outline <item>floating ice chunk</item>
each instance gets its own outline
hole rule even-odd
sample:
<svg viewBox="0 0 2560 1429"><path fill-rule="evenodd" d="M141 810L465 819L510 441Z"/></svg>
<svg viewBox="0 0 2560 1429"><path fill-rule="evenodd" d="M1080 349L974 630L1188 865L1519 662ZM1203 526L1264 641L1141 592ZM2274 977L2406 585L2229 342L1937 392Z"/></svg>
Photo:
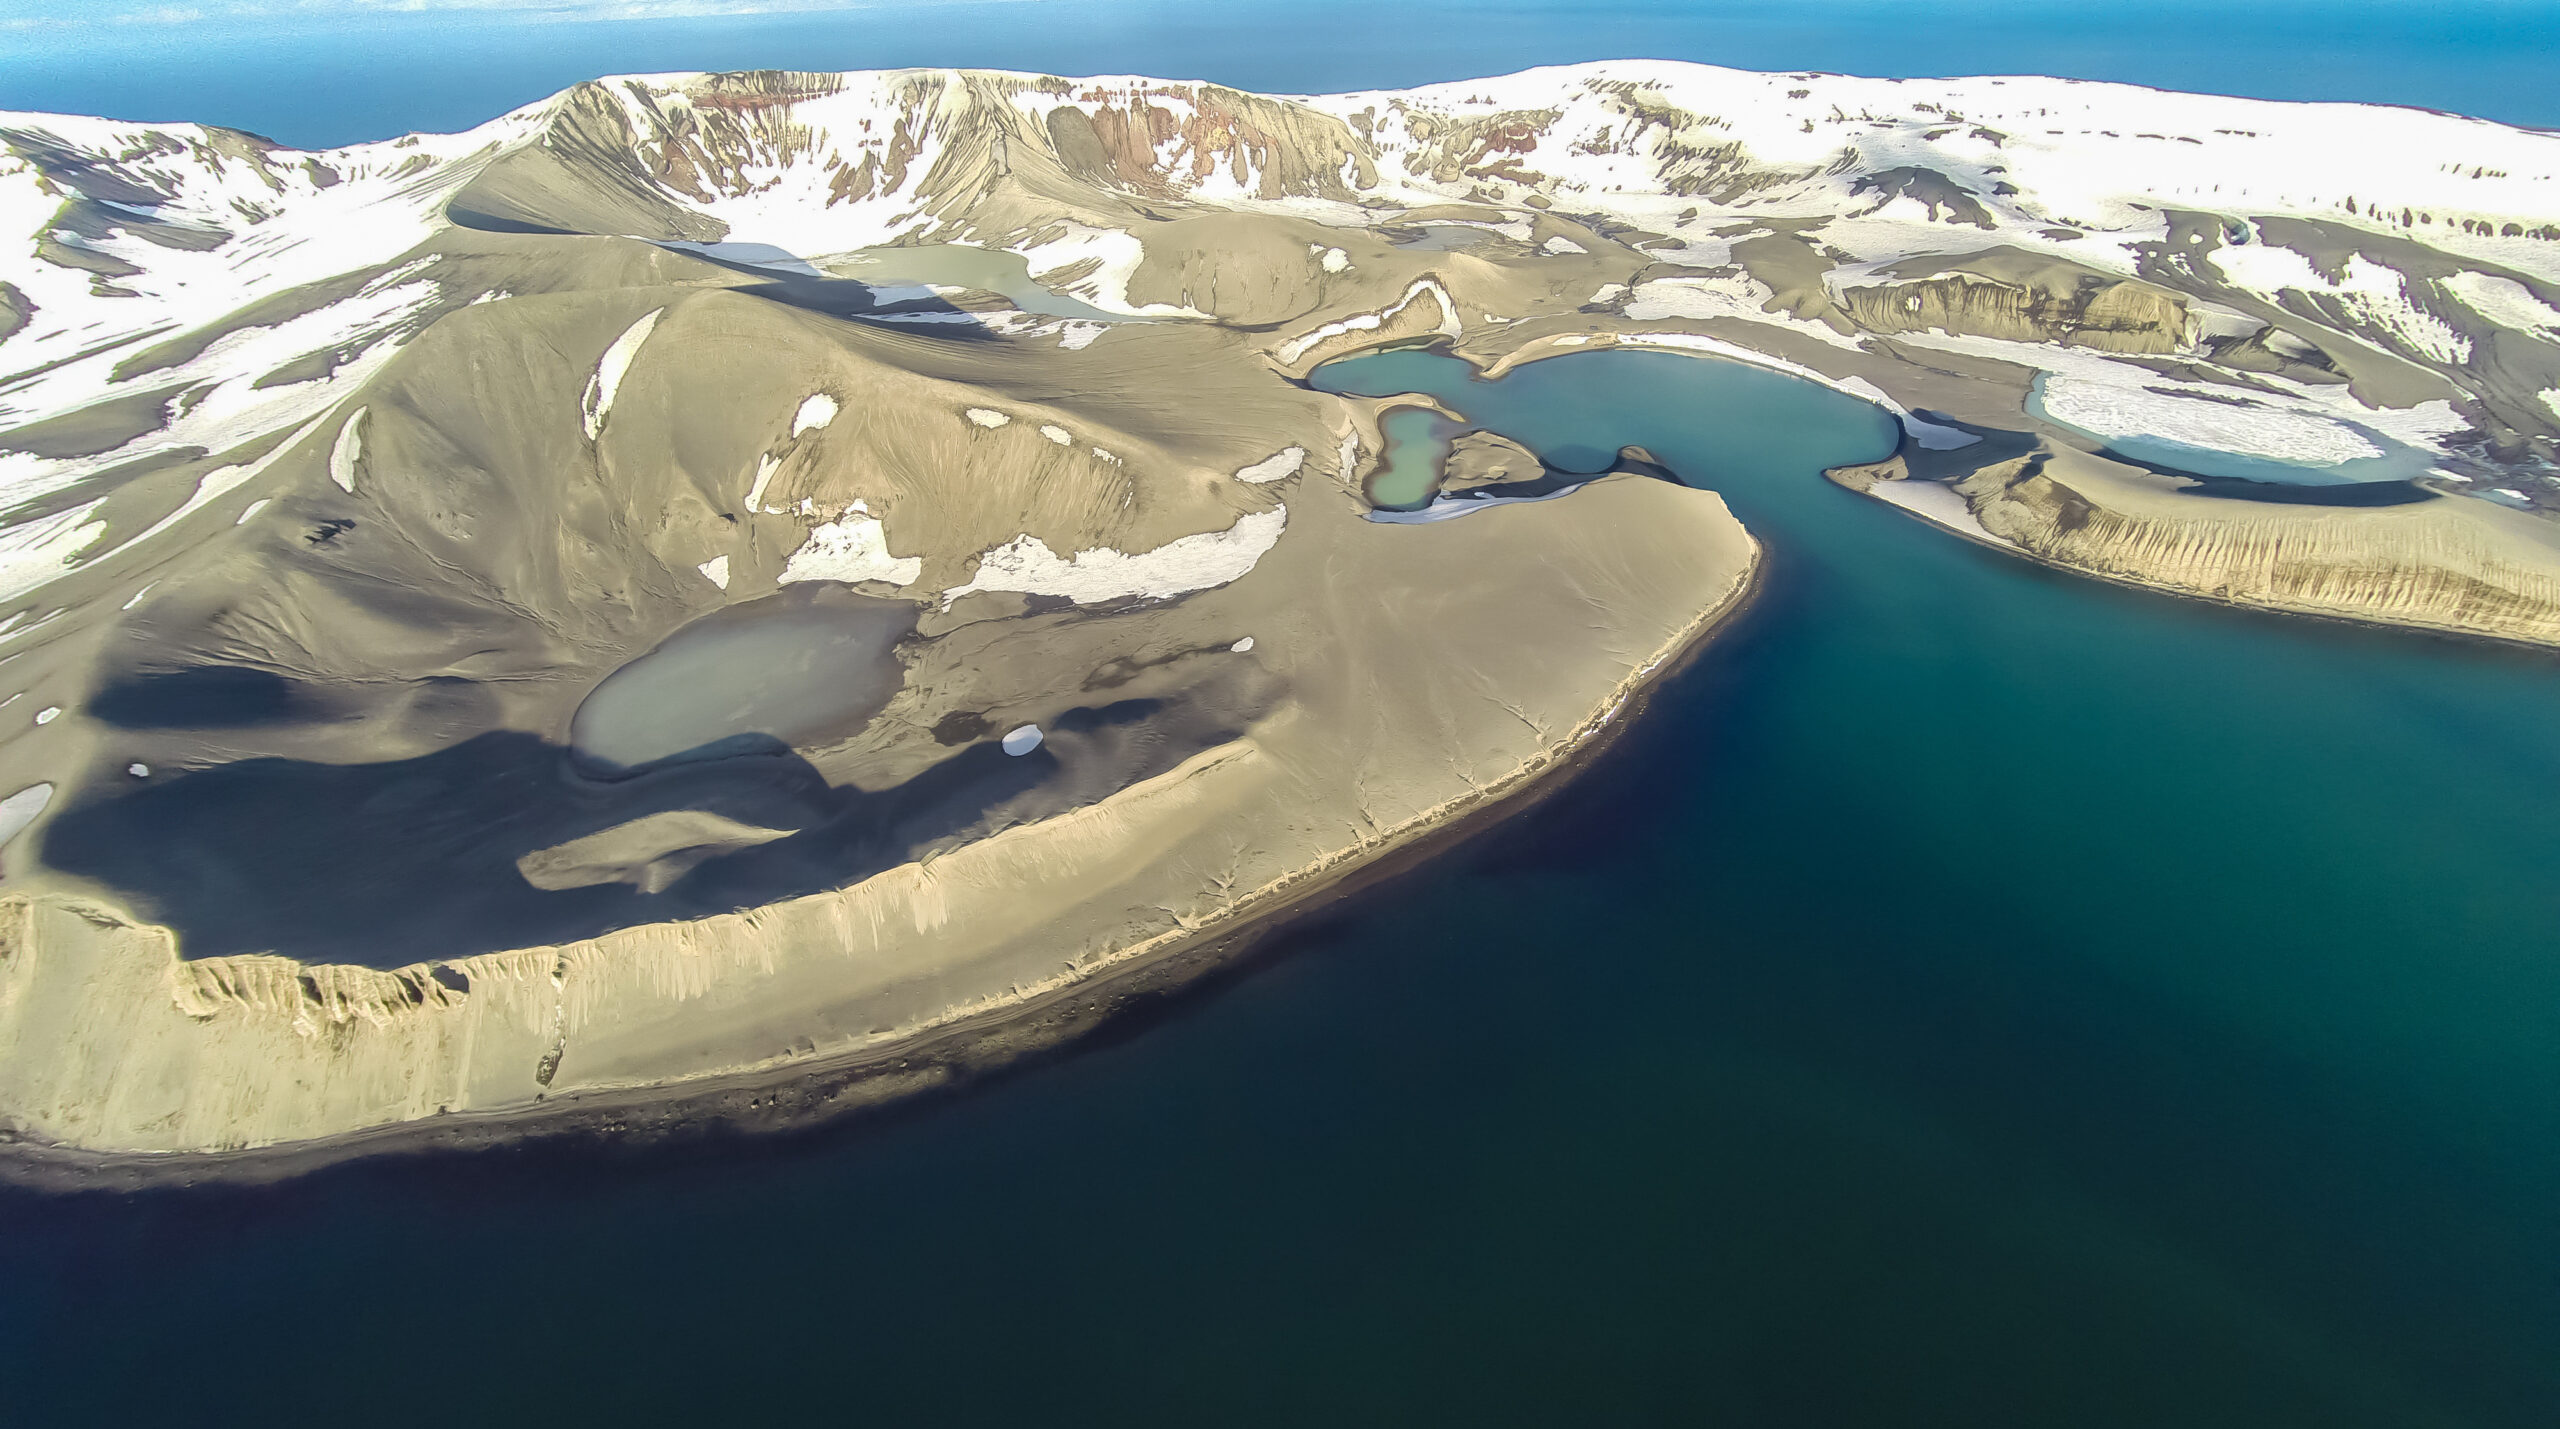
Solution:
<svg viewBox="0 0 2560 1429"><path fill-rule="evenodd" d="M136 762L128 765L127 770L128 774L137 778L147 778L150 773L150 768L146 763Z"/></svg>
<svg viewBox="0 0 2560 1429"><path fill-rule="evenodd" d="M1052 424L1045 424L1039 428L1041 435L1055 443L1063 446L1071 444L1072 436L1066 429Z"/></svg>
<svg viewBox="0 0 2560 1429"><path fill-rule="evenodd" d="M1303 447L1290 446L1270 457L1240 469L1236 474L1237 479L1252 484L1263 484L1280 480L1296 475L1302 469L1307 453Z"/></svg>
<svg viewBox="0 0 2560 1429"><path fill-rule="evenodd" d="M1557 256L1587 253L1587 248L1561 235L1550 237L1542 247L1541 251L1547 254Z"/></svg>
<svg viewBox="0 0 2560 1429"><path fill-rule="evenodd" d="M1006 754L1017 757L1024 756L1040 747L1044 740L1043 731L1035 724L1025 724L1010 731L1002 737L1001 746Z"/></svg>
<svg viewBox="0 0 2560 1429"><path fill-rule="evenodd" d="M826 428L838 414L840 409L835 397L819 392L808 397L800 404L794 418L791 434L796 437L812 430Z"/></svg>
<svg viewBox="0 0 2560 1429"><path fill-rule="evenodd" d="M245 525L270 503L270 499L262 498L249 504L235 521L235 525Z"/></svg>
<svg viewBox="0 0 2560 1429"><path fill-rule="evenodd" d="M343 424L332 447L329 459L329 469L332 479L347 492L354 493L362 452L363 427L369 408L359 406Z"/></svg>
<svg viewBox="0 0 2560 1429"><path fill-rule="evenodd" d="M1082 604L1133 596L1162 599L1226 584L1246 574L1277 541L1285 528L1285 507L1269 511L1244 515L1228 530L1181 537L1151 551L1132 554L1109 548L1089 549L1063 559L1038 538L1027 534L984 553L969 583L945 591L945 605L977 590L1063 596Z"/></svg>
<svg viewBox="0 0 2560 1429"><path fill-rule="evenodd" d="M585 432L590 441L598 438L619 388L639 350L664 312L662 307L648 313L623 332L604 352L582 398L582 419Z"/></svg>
<svg viewBox="0 0 2560 1429"><path fill-rule="evenodd" d="M1231 652L1241 654L1250 652L1255 646L1255 637L1247 636L1236 641L1229 647Z"/></svg>
<svg viewBox="0 0 2560 1429"><path fill-rule="evenodd" d="M1003 412L980 407L973 407L966 410L965 415L970 422L982 428L991 429L1000 428L1011 421L1011 417Z"/></svg>
<svg viewBox="0 0 2560 1429"><path fill-rule="evenodd" d="M697 570L707 579L724 591L729 587L729 556L722 554L698 565Z"/></svg>
<svg viewBox="0 0 2560 1429"><path fill-rule="evenodd" d="M883 523L858 502L847 508L840 519L814 528L805 542L788 560L778 582L785 584L814 580L850 582L877 580L900 586L912 584L921 573L921 557L895 558L889 551Z"/></svg>
<svg viewBox="0 0 2560 1429"><path fill-rule="evenodd" d="M63 712L60 706L48 706L34 715L34 723L40 726L49 724Z"/></svg>
<svg viewBox="0 0 2560 1429"><path fill-rule="evenodd" d="M5 843L22 832L42 814L52 798L54 786L49 783L37 783L22 789L0 801L0 843Z"/></svg>

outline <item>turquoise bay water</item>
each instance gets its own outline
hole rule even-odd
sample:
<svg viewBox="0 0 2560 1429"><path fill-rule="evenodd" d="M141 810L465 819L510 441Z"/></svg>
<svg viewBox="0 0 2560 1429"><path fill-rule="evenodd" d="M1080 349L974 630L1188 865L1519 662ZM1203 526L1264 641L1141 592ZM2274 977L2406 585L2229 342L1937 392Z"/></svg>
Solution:
<svg viewBox="0 0 2560 1429"><path fill-rule="evenodd" d="M826 1420L1191 1424L1660 1422L1829 1426L2535 1426L2560 1400L2560 877L2559 662L2547 656L2214 608L2077 580L1961 543L1815 475L1882 436L1865 404L1761 370L1667 354L1601 352L1531 364L1490 385L1443 356L1406 351L1326 368L1342 390L1423 392L1566 463L1634 441L1725 498L1770 547L1765 596L1591 768L1542 805L1308 924L1217 985L980 1091L823 1134L633 1158L579 1147L348 1166L275 1188L53 1200L0 1192L0 1387L19 1423L267 1422L282 1403L350 1405L378 1423Z"/></svg>

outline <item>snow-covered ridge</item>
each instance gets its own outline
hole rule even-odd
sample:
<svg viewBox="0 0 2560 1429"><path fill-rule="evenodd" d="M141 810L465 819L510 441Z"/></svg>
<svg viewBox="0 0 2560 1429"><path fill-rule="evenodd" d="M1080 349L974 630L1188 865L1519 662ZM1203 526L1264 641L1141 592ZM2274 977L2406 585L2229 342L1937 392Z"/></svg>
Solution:
<svg viewBox="0 0 2560 1429"><path fill-rule="evenodd" d="M1556 215L1640 235L1641 258L1592 294L1661 344L1723 351L1736 324L1756 324L1852 350L1874 341L1847 307L1929 265L2006 254L2165 292L2186 304L2186 329L2161 343L2185 360L2274 320L2383 354L2458 394L2461 415L2510 445L2559 433L2560 243L2560 135L2381 105L2284 104L2023 76L1905 82L1622 60L1395 91L1277 99L1190 82L940 70L623 76L582 85L473 129L304 153L221 128L0 113L0 509L21 507L113 466L201 447L210 485L265 468L275 436L325 422L331 479L353 492L362 471L361 387L400 346L454 305L492 295L463 289L435 245L483 199L541 203L558 164L613 163L612 199L544 218L550 227L645 237L686 252L771 254L780 271L823 274L829 257L888 242L956 243L1016 251L1032 273L1116 314L1202 321L1192 307L1131 299L1160 219L1239 209L1354 230L1436 207L1431 223L1474 222L1511 259L1601 260L1589 242L1554 232ZM1749 244L1783 240L1824 263L1833 311L1795 308L1748 262ZM1432 298L1444 333L1461 328L1457 302L1427 279L1380 313L1328 312L1286 342L1285 360ZM10 565L35 581L90 552L97 527L52 508ZM2270 398L2327 419L2332 399L2310 392L2318 344L2271 332ZM1072 217L1004 197L1033 172L1092 198ZM1306 243L1311 271L1358 280L1349 248ZM165 394L167 411L118 440L102 403L140 411ZM94 440L10 439L69 412ZM581 414L600 430L617 387L606 361ZM2094 394L2076 374L2057 384L2065 406ZM2114 361L2101 370L2120 387L2152 377ZM1064 334L1077 347L1103 329L1086 323Z"/></svg>

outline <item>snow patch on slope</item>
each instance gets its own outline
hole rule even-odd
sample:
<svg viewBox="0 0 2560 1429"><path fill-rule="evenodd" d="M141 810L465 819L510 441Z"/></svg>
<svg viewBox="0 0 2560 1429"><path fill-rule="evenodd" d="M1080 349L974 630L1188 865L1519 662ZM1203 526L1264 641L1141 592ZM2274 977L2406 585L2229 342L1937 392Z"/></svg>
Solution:
<svg viewBox="0 0 2560 1429"><path fill-rule="evenodd" d="M1243 516L1230 529L1182 537L1147 552L1132 554L1105 547L1085 550L1063 558L1031 534L985 552L969 582L945 591L945 605L978 590L1061 596L1083 605L1127 597L1163 599L1227 584L1247 574L1279 540L1286 523L1285 507Z"/></svg>
<svg viewBox="0 0 2560 1429"><path fill-rule="evenodd" d="M840 409L836 398L824 393L818 393L805 398L796 411L791 429L791 435L797 437L809 431L822 429L829 425L838 414Z"/></svg>
<svg viewBox="0 0 2560 1429"><path fill-rule="evenodd" d="M611 343L603 354L582 398L582 419L584 430L590 441L598 439L620 386L639 350L664 312L663 308L653 310L635 322Z"/></svg>
<svg viewBox="0 0 2560 1429"><path fill-rule="evenodd" d="M1428 295L1438 303L1442 316L1435 330L1452 338L1461 335L1463 330L1454 301L1434 279L1426 278L1415 282L1396 303L1380 311L1360 314L1325 324L1306 334L1283 342L1278 350L1282 361L1293 363L1318 344L1330 338L1354 332L1377 330L1419 298Z"/></svg>
<svg viewBox="0 0 2560 1429"><path fill-rule="evenodd" d="M362 452L363 425L368 409L359 406L343 424L333 444L329 459L329 470L333 481L350 494L354 493Z"/></svg>
<svg viewBox="0 0 2560 1429"><path fill-rule="evenodd" d="M1297 474L1303 467L1307 454L1303 447L1291 446L1261 461L1248 465L1235 473L1238 480L1251 484L1262 484L1281 480Z"/></svg>
<svg viewBox="0 0 2560 1429"><path fill-rule="evenodd" d="M850 582L877 580L900 586L912 585L922 571L921 557L898 558L890 554L883 522L868 514L865 504L859 501L846 508L838 520L813 528L804 544L790 557L778 582L785 584L815 580Z"/></svg>

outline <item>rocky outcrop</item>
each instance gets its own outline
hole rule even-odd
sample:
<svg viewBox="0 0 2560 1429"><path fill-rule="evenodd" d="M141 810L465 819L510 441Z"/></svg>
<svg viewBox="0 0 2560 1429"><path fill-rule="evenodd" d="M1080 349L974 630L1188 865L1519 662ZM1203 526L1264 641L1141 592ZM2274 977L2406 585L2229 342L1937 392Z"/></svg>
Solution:
<svg viewBox="0 0 2560 1429"><path fill-rule="evenodd" d="M1976 255L1935 274L1837 288L1834 301L1852 320L1872 333L1938 330L1954 334L2074 345L2108 352L2163 354L2186 348L2191 339L2187 299L2143 281L2120 279L2007 249ZM1887 269L1892 274L1929 265L1924 260Z"/></svg>
<svg viewBox="0 0 2560 1429"><path fill-rule="evenodd" d="M1470 432L1454 439L1444 461L1440 491L1452 492L1537 481L1548 473L1534 454L1514 440L1489 432Z"/></svg>

